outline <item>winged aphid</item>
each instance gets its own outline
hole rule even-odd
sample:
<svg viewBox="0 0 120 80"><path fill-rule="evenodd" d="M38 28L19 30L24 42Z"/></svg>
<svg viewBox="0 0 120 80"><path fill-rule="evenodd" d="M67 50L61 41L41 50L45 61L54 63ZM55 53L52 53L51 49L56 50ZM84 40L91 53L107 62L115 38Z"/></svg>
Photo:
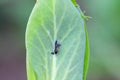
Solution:
<svg viewBox="0 0 120 80"><path fill-rule="evenodd" d="M50 53L53 54L57 54L59 51L59 47L60 49L61 44L59 44L57 40L55 42L54 51Z"/></svg>

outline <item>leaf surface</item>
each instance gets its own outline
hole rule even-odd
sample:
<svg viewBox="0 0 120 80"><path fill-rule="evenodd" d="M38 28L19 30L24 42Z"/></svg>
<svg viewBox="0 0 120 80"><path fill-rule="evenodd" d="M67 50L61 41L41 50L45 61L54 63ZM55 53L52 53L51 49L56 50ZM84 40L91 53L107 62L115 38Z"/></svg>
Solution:
<svg viewBox="0 0 120 80"><path fill-rule="evenodd" d="M81 17L79 12L74 5L71 0L38 0L36 3L34 8L32 12L27 26L26 35L26 39L27 59L27 68L28 80L83 80L84 72L84 64L86 48L86 35L84 25L84 19ZM56 39L61 45L60 48L58 50L58 54L54 55L50 53L53 52L55 47L55 43Z"/></svg>

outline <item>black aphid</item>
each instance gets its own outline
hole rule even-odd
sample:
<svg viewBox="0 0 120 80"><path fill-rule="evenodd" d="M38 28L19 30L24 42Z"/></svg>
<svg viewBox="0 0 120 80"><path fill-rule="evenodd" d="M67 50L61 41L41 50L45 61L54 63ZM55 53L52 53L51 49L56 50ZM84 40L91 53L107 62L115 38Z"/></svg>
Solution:
<svg viewBox="0 0 120 80"><path fill-rule="evenodd" d="M54 52L50 53L53 54L57 54L61 45L61 43L60 45L56 39L55 44Z"/></svg>

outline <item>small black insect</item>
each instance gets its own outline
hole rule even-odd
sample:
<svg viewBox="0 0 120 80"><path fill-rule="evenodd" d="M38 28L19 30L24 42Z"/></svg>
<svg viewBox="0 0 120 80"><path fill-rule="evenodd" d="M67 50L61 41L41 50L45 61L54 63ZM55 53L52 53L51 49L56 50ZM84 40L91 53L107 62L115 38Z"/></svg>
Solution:
<svg viewBox="0 0 120 80"><path fill-rule="evenodd" d="M51 54L57 54L59 49L61 45L61 43L60 45L56 39L55 44L54 52L51 52Z"/></svg>

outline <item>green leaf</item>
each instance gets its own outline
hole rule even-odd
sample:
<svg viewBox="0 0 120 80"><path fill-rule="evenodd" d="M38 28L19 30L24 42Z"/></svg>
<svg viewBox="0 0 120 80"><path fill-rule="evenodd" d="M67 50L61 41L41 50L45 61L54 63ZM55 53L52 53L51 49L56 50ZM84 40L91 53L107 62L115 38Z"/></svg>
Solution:
<svg viewBox="0 0 120 80"><path fill-rule="evenodd" d="M84 25L86 32L86 49L84 59L84 65L83 76L83 80L86 80L87 73L89 61L89 55L90 51L89 46L88 33L87 34L86 23L85 26Z"/></svg>
<svg viewBox="0 0 120 80"><path fill-rule="evenodd" d="M89 61L89 52L90 54L89 44L88 35L86 27L86 23L84 21L84 26L86 34L86 48L84 58L84 63L83 76L83 80L86 80L87 73ZM80 7L75 0L72 0L74 5L79 12L83 19L86 19L88 17L84 15L80 8Z"/></svg>
<svg viewBox="0 0 120 80"><path fill-rule="evenodd" d="M86 61L88 57L88 54L86 57L86 45L89 43L86 43L86 32L84 26L84 20L72 2L73 1L67 0L38 0L36 3L28 22L26 33L26 39L27 59L27 68L28 80L83 80L86 70L85 65L87 65ZM54 51L55 43L56 39L61 45L60 48L58 50L58 54L53 55L53 54L50 53Z"/></svg>
<svg viewBox="0 0 120 80"><path fill-rule="evenodd" d="M77 8L78 5L76 1L77 0L71 0L75 7L76 6Z"/></svg>
<svg viewBox="0 0 120 80"><path fill-rule="evenodd" d="M27 60L28 58L27 63L27 75L28 77L29 75L28 80L36 80L36 76L34 70L31 65L30 62L30 58L29 60L27 55Z"/></svg>

